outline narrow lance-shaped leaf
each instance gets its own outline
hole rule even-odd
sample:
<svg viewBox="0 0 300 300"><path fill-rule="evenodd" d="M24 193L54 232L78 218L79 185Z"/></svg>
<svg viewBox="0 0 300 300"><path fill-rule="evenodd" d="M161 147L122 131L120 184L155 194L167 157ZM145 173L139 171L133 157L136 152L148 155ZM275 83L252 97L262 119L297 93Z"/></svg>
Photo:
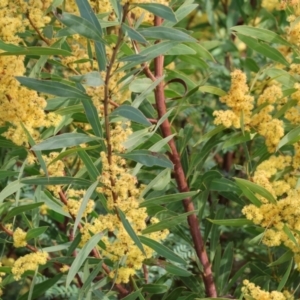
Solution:
<svg viewBox="0 0 300 300"><path fill-rule="evenodd" d="M42 202L37 202L39 203L35 203L24 205L23 205L16 207L9 211L5 217L4 217L3 221L5 222L5 221L10 219L15 216L27 211L29 211L42 205L44 203Z"/></svg>
<svg viewBox="0 0 300 300"><path fill-rule="evenodd" d="M128 26L124 23L122 25L122 30L126 32L131 39L143 44L147 44L147 41L142 35L132 28Z"/></svg>
<svg viewBox="0 0 300 300"><path fill-rule="evenodd" d="M128 105L122 105L114 110L110 115L110 117L113 117L118 115L126 118L137 123L139 123L147 126L151 125L151 121L150 123L148 120L140 110L132 106Z"/></svg>
<svg viewBox="0 0 300 300"><path fill-rule="evenodd" d="M35 153L36 157L37 157L42 169L48 178L48 170L45 162L42 156L41 151L35 151ZM31 135L27 129L21 121L21 126L25 132L28 138L29 143L32 148L35 144L35 142Z"/></svg>
<svg viewBox="0 0 300 300"><path fill-rule="evenodd" d="M140 4L136 4L136 6L140 7L152 13L157 16L169 21L172 22L176 23L177 21L176 17L172 9L168 6L163 5L158 3L138 3Z"/></svg>
<svg viewBox="0 0 300 300"><path fill-rule="evenodd" d="M44 233L48 228L48 226L41 226L43 227L33 228L31 229L27 232L26 237L26 241L30 240L31 239L35 238Z"/></svg>
<svg viewBox="0 0 300 300"><path fill-rule="evenodd" d="M95 137L91 137L85 134L79 133L66 133L56 136L52 137L32 147L32 150L49 150L62 148L67 147L75 146L80 144L89 142L97 140L99 140L99 138Z"/></svg>
<svg viewBox="0 0 300 300"><path fill-rule="evenodd" d="M69 177L65 176L66 177L28 177L21 179L21 183L23 187L25 185L23 184L43 185L64 185L75 184L83 186L90 186L92 183L92 181L80 178ZM0 193L0 201L1 199L1 195L4 190Z"/></svg>
<svg viewBox="0 0 300 300"><path fill-rule="evenodd" d="M68 287L77 273L92 250L98 243L101 239L102 238L102 234L101 233L97 233L89 240L77 254L77 255L70 268L66 279L66 286Z"/></svg>
<svg viewBox="0 0 300 300"><path fill-rule="evenodd" d="M41 47L37 47L33 46L35 47L18 47L9 51L4 52L0 53L0 56L19 55L40 55L38 56L47 55L53 55L70 56L73 54L72 53L68 51L63 49L47 47L48 48Z"/></svg>
<svg viewBox="0 0 300 300"><path fill-rule="evenodd" d="M173 169L173 163L163 154L146 150L135 150L131 152L124 154L120 154L120 156L124 157L124 158L132 160L142 164L149 167L156 166Z"/></svg>
<svg viewBox="0 0 300 300"><path fill-rule="evenodd" d="M277 150L284 146L285 145L291 144L295 143L300 140L300 126L297 127L293 129L289 132L282 138L278 144L277 149Z"/></svg>
<svg viewBox="0 0 300 300"><path fill-rule="evenodd" d="M102 30L101 25L95 14L92 9L90 3L86 0L76 0L76 3L79 9L81 17L92 23L95 28L102 37ZM98 41L95 41L95 48L96 56L99 68L100 71L104 71L106 68L106 54L105 47L103 43Z"/></svg>
<svg viewBox="0 0 300 300"><path fill-rule="evenodd" d="M83 99L89 99L91 98L80 90L74 87L60 82L43 80L31 78L17 76L16 79L23 85L33 90L35 90L39 92L50 94L57 96L70 98Z"/></svg>
<svg viewBox="0 0 300 300"><path fill-rule="evenodd" d="M262 43L251 37L240 34L237 34L238 38L248 46L255 51L269 58L274 61L278 62L286 66L289 66L289 64L283 55L276 49L266 44Z"/></svg>
<svg viewBox="0 0 300 300"><path fill-rule="evenodd" d="M158 205L172 203L176 201L179 201L193 196L197 194L199 192L197 191L194 191L190 192L181 193L166 195L154 198L148 199L140 203L140 207L147 207L153 205Z"/></svg>
<svg viewBox="0 0 300 300"><path fill-rule="evenodd" d="M267 199L270 203L276 204L277 202L273 195L267 190L261 186L258 185L248 180L237 178L235 178L236 181L239 186L244 186L248 188L254 193L256 193Z"/></svg>
<svg viewBox="0 0 300 300"><path fill-rule="evenodd" d="M235 31L244 35L250 36L265 41L269 43L278 43L286 46L290 46L290 43L288 42L273 31L267 30L268 29L259 28L243 25L241 26L236 26L231 28L231 30Z"/></svg>
<svg viewBox="0 0 300 300"><path fill-rule="evenodd" d="M79 16L78 16L64 12L60 13L56 12L55 15L60 22L67 26L70 31L74 34L79 34L89 39L90 39L106 44L106 43L98 31L94 26L94 25L85 19Z"/></svg>
<svg viewBox="0 0 300 300"><path fill-rule="evenodd" d="M182 222L187 221L187 217L192 214L196 212L192 211L192 212L183 213L183 214L177 216L171 217L169 217L160 222L149 226L141 232L144 234L147 234L152 232L156 232L157 231L162 230L173 227L180 224Z"/></svg>
<svg viewBox="0 0 300 300"><path fill-rule="evenodd" d="M98 185L98 183L100 182L96 181L88 188L84 196L81 204L77 214L76 217L74 224L73 231L73 235L75 235L76 231L77 228L80 222L87 205L88 202L94 191Z"/></svg>
<svg viewBox="0 0 300 300"><path fill-rule="evenodd" d="M21 181L17 180L12 182L11 182L7 185L6 186L0 193L0 203L1 203L8 197L16 192L22 188L25 184L20 182Z"/></svg>
<svg viewBox="0 0 300 300"><path fill-rule="evenodd" d="M142 244L139 238L136 234L134 230L127 219L126 216L123 211L118 208L117 209L118 215L120 218L124 227L128 234L135 243L137 247L141 250L141 251L146 257L146 254Z"/></svg>
<svg viewBox="0 0 300 300"><path fill-rule="evenodd" d="M167 247L156 241L143 236L139 236L139 238L142 243L156 251L156 253L165 258L171 260L180 264L186 264L185 260L180 257Z"/></svg>
<svg viewBox="0 0 300 300"><path fill-rule="evenodd" d="M152 27L140 29L137 31L145 37L157 39L168 40L184 42L196 42L198 41L189 35L179 30L172 28L168 28L159 26L157 27Z"/></svg>
<svg viewBox="0 0 300 300"><path fill-rule="evenodd" d="M210 219L208 218L209 221L214 224L219 225L227 226L240 227L246 225L253 225L253 222L247 219L226 219L222 220Z"/></svg>

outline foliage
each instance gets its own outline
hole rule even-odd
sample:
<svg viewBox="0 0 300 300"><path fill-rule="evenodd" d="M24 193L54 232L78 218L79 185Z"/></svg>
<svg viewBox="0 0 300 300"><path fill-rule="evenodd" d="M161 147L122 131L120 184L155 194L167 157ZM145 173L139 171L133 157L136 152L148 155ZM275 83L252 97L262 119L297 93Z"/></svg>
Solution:
<svg viewBox="0 0 300 300"><path fill-rule="evenodd" d="M181 299L299 299L300 241L299 179L300 155L299 31L300 5L297 1L161 0L153 1L35 0L3 0L0 4L0 201L1 256L0 275L2 299Z"/></svg>

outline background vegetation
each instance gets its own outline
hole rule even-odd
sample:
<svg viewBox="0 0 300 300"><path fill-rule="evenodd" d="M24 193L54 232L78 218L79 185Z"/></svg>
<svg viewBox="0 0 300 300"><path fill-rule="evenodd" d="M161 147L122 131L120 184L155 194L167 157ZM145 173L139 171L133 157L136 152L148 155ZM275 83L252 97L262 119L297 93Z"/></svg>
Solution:
<svg viewBox="0 0 300 300"><path fill-rule="evenodd" d="M1 264L0 271L2 299L185 299L299 299L300 228L299 187L300 147L299 81L300 5L299 1L189 0L126 1L60 0L1 0L0 7L0 191Z"/></svg>

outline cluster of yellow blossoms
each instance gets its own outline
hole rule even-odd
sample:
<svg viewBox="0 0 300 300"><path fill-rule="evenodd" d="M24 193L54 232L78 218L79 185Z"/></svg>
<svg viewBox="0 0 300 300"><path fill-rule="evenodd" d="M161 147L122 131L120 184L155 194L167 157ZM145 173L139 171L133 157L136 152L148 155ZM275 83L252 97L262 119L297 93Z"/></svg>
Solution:
<svg viewBox="0 0 300 300"><path fill-rule="evenodd" d="M21 247L25 247L27 243L26 241L26 237L27 233L20 228L18 228L14 231L13 235L14 247L18 248Z"/></svg>
<svg viewBox="0 0 300 300"><path fill-rule="evenodd" d="M20 280L22 275L25 271L31 270L35 271L39 266L40 265L45 265L47 262L48 257L48 253L44 252L34 252L36 253L31 253L17 259L14 263L12 270L12 274L14 275L14 279L16 280Z"/></svg>
<svg viewBox="0 0 300 300"><path fill-rule="evenodd" d="M136 187L137 182L135 177L131 175L126 166L125 160L114 153L120 153L125 152L122 144L127 138L131 131L125 124L117 123L111 133L111 139L113 151L112 158L112 164L110 165L105 153L101 151L102 165L102 173L99 180L103 185L98 191L105 194L107 201L107 207L109 211L106 215L101 215L90 223L86 223L81 230L82 236L81 244L86 243L90 238L90 232L95 233L102 232L107 229L110 235L102 237L102 241L105 243L106 251L102 250L103 256L107 257L116 262L122 261L123 265L120 266L117 271L113 271L109 274L112 278L116 275L116 283L122 282L127 283L131 275L134 275L136 270L141 269L143 260L152 256L154 251L151 248L144 246L146 257L135 244L132 239L128 234L115 210L116 207L123 211L135 232L140 235L143 229L147 227L146 223L147 215L145 208L139 208L141 189ZM157 241L163 240L167 235L169 231L165 230L164 231L151 233L149 237ZM157 218L152 218L150 222L154 223L158 222Z"/></svg>
<svg viewBox="0 0 300 300"><path fill-rule="evenodd" d="M293 300L294 298L291 294L286 291L282 293L277 291L268 292L263 290L259 287L252 283L247 280L244 280L243 283L242 292L246 300L253 300L251 299L260 300Z"/></svg>
<svg viewBox="0 0 300 300"><path fill-rule="evenodd" d="M300 236L298 233L300 230L300 214L299 201L300 191L297 187L297 170L300 165L300 146L298 142L294 146L295 152L295 156L286 155L272 156L259 165L253 176L253 182L263 187L270 192L277 201L276 203L269 203L268 200L260 196L256 196L261 200L262 205L258 207L252 204L245 206L242 211L246 218L253 221L253 223L259 225L265 229L264 235L262 240L264 244L270 247L283 244L293 251L295 261L300 271L300 250L298 244L300 241ZM297 242L296 244L286 232L287 227ZM277 178L275 177L282 172L282 177Z"/></svg>
<svg viewBox="0 0 300 300"><path fill-rule="evenodd" d="M253 113L253 107L254 97L248 95L249 91L249 88L246 82L246 76L241 70L236 70L231 73L231 87L227 95L220 98L220 101L226 104L231 110L220 110L213 113L215 117L214 123L217 125L221 124L228 128L229 127L240 128L242 123L244 126L244 130L248 131L252 128L265 138L267 147L270 152L274 152L281 137L284 135L283 122L272 117L271 113L274 109L274 103L282 97L282 91L278 86L274 85L268 87L258 99L256 104L258 108L262 107L257 113Z"/></svg>
<svg viewBox="0 0 300 300"><path fill-rule="evenodd" d="M18 145L28 145L28 139L20 123L22 123L36 141L39 140L39 132L38 128L54 126L60 121L60 117L52 113L45 113L46 102L44 98L40 97L36 92L23 87L20 84L15 78L15 76L21 76L25 73L24 60L24 56L0 56L0 111L6 113L1 113L0 118L0 127L7 124L11 127L2 135L11 140ZM16 34L25 31L26 26L29 26L29 20L25 19L23 14L29 12L29 17L32 17L32 22L37 26L43 26L50 21L50 18L43 16L42 8L46 1L37 1L33 0L27 1L16 1L1 1L0 8L0 38L7 43L18 44L23 40ZM40 21L37 23L36 17ZM32 13L38 11L41 13ZM51 1L48 1L50 6Z"/></svg>

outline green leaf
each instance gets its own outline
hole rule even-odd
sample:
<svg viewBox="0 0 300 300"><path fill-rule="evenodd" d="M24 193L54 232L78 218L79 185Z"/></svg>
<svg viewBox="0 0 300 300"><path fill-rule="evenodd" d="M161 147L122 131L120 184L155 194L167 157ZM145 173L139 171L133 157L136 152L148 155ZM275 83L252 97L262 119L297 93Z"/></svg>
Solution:
<svg viewBox="0 0 300 300"><path fill-rule="evenodd" d="M194 55L198 53L195 50L188 46L184 44L180 44L175 46L166 53L164 54L166 55Z"/></svg>
<svg viewBox="0 0 300 300"><path fill-rule="evenodd" d="M169 286L160 284L145 284L147 285L142 285L143 292L144 292L152 294L161 294L167 292L169 288Z"/></svg>
<svg viewBox="0 0 300 300"><path fill-rule="evenodd" d="M121 116L130 120L134 122L148 126L151 125L151 121L150 123L148 120L140 110L132 106L128 105L122 105L114 110L110 115L110 117L119 116Z"/></svg>
<svg viewBox="0 0 300 300"><path fill-rule="evenodd" d="M266 74L266 75L277 81L283 85L288 88L293 88L295 84L297 81L293 76L286 71L281 69L271 68L263 72Z"/></svg>
<svg viewBox="0 0 300 300"><path fill-rule="evenodd" d="M154 205L158 205L162 204L164 205L178 201L191 197L197 194L200 191L193 191L191 192L180 193L174 194L166 195L158 197L148 199L140 203L140 207L148 207Z"/></svg>
<svg viewBox="0 0 300 300"><path fill-rule="evenodd" d="M184 287L179 287L172 289L172 290L169 294L165 294L164 298L161 300L170 300L179 299L181 294L185 291L186 291L186 288Z"/></svg>
<svg viewBox="0 0 300 300"><path fill-rule="evenodd" d="M122 25L122 30L127 33L129 37L131 40L135 40L140 43L145 44L149 43L147 41L142 35L132 28L128 26L124 23Z"/></svg>
<svg viewBox="0 0 300 300"><path fill-rule="evenodd" d="M189 43L189 46L197 52L198 57L203 59L213 61L215 62L215 60L211 53L205 48L200 44L198 43ZM183 58L182 56L181 59Z"/></svg>
<svg viewBox="0 0 300 300"><path fill-rule="evenodd" d="M261 43L255 39L241 34L238 34L238 38L248 46L255 51L269 58L274 61L278 62L284 65L289 67L289 63L281 53L276 49L266 44L262 43Z"/></svg>
<svg viewBox="0 0 300 300"><path fill-rule="evenodd" d="M96 30L99 34L100 35L102 35L102 29L98 19L93 10L90 4L87 0L76 0L76 3L79 9L81 17L85 19L93 25ZM106 70L106 54L105 47L102 42L96 41L94 42L95 46L95 51L98 64L100 72Z"/></svg>
<svg viewBox="0 0 300 300"><path fill-rule="evenodd" d="M286 252L275 261L269 264L268 267L273 267L284 263L288 261L292 261L292 259L294 255L292 251L291 250L287 250Z"/></svg>
<svg viewBox="0 0 300 300"><path fill-rule="evenodd" d="M170 169L167 168L162 171L152 180L151 181L145 188L142 192L140 196L140 199L142 199L151 189L159 184L163 181L167 181L167 182L171 180L170 175Z"/></svg>
<svg viewBox="0 0 300 300"><path fill-rule="evenodd" d="M89 255L93 248L97 246L98 242L100 241L102 237L102 233L98 233L91 237L91 238L83 247L82 249L78 251L77 255L72 264L69 270L66 280L66 286L68 287L80 269L86 259Z"/></svg>
<svg viewBox="0 0 300 300"><path fill-rule="evenodd" d="M280 292L285 286L289 278L289 276L291 272L293 265L293 260L291 260L287 269L280 281L278 287L277 286L277 291Z"/></svg>
<svg viewBox="0 0 300 300"><path fill-rule="evenodd" d="M61 278L64 274L61 273L61 274L56 275L52 278L46 280L40 283L34 285L34 287L32 295L32 299L37 299L38 297L43 295L43 294L54 286L56 285L56 284ZM28 292L24 294L19 298L17 299L21 300L28 300Z"/></svg>
<svg viewBox="0 0 300 300"><path fill-rule="evenodd" d="M240 195L242 194L242 191L237 187L236 183L231 180L224 178L214 178L210 183L209 185L209 189L212 191L225 192L232 192L237 194Z"/></svg>
<svg viewBox="0 0 300 300"><path fill-rule="evenodd" d="M32 147L32 150L45 150L60 149L60 148L76 146L80 144L86 143L100 139L96 137L92 137L85 134L79 133L63 133L65 134L58 135L45 140L42 142Z"/></svg>
<svg viewBox="0 0 300 300"><path fill-rule="evenodd" d="M152 92L156 87L158 84L164 80L164 76L161 77L156 79L153 83L148 86L148 88L144 90L141 94L136 97L132 103L132 107L138 108L143 101L148 95L152 93Z"/></svg>
<svg viewBox="0 0 300 300"><path fill-rule="evenodd" d="M223 292L224 287L226 287L228 283L230 275L232 272L233 261L234 257L233 258L234 254L233 242L229 242L226 247L223 254L220 265L219 275L217 279L218 283L218 288L221 293L221 295L223 295L222 290Z"/></svg>
<svg viewBox="0 0 300 300"><path fill-rule="evenodd" d="M17 215L21 214L21 213L29 211L42 205L44 203L42 202L37 202L39 203L35 203L24 205L19 206L14 208L10 210L4 218L3 221L4 222L8 220Z"/></svg>
<svg viewBox="0 0 300 300"><path fill-rule="evenodd" d="M93 183L92 182L88 180L80 178L69 177L65 176L66 177L28 177L21 180L22 186L24 186L24 184L41 185L66 185L73 184L85 186L89 186ZM1 198L1 193L0 196Z"/></svg>
<svg viewBox="0 0 300 300"><path fill-rule="evenodd" d="M93 71L83 75L79 75L68 77L75 82L82 83L80 84L90 86L94 87L97 87L105 84L99 72Z"/></svg>
<svg viewBox="0 0 300 300"><path fill-rule="evenodd" d="M135 5L144 9L154 14L155 15L160 17L171 22L172 22L176 23L177 21L176 17L174 13L170 7L157 3L138 3L140 4L135 4Z"/></svg>
<svg viewBox="0 0 300 300"><path fill-rule="evenodd" d="M73 234L75 237L76 230L81 220L83 214L86 208L88 202L94 191L97 187L99 183L100 182L96 181L88 188L84 196L81 204L75 219L73 229Z"/></svg>
<svg viewBox="0 0 300 300"><path fill-rule="evenodd" d="M23 85L31 89L35 90L39 92L50 94L57 96L70 98L87 99L91 99L87 95L80 90L76 88L66 84L59 82L54 81L42 80L31 78L16 76L16 79Z"/></svg>
<svg viewBox="0 0 300 300"><path fill-rule="evenodd" d="M33 239L44 233L48 228L48 226L41 226L43 227L33 228L31 229L27 232L26 237L26 241L31 240L29 239Z"/></svg>
<svg viewBox="0 0 300 300"><path fill-rule="evenodd" d="M72 53L66 50L62 49L47 47L18 47L14 49L15 50L0 53L0 56L19 55L40 55L38 56L47 55L53 55L70 56L73 54Z"/></svg>
<svg viewBox="0 0 300 300"><path fill-rule="evenodd" d="M142 244L139 238L136 234L131 225L127 219L125 214L124 214L122 210L121 210L117 207L116 209L124 227L128 234L142 253L146 256L146 254Z"/></svg>
<svg viewBox="0 0 300 300"><path fill-rule="evenodd" d="M218 225L228 226L239 227L246 225L253 225L253 222L247 219L230 219L218 220L206 218L212 223Z"/></svg>
<svg viewBox="0 0 300 300"><path fill-rule="evenodd" d="M96 15L94 13L92 8L87 0L76 0L76 3L79 9L81 17L88 21L88 22L92 23L97 32L99 32L100 36L102 34L102 30L101 25L98 20Z"/></svg>
<svg viewBox="0 0 300 300"><path fill-rule="evenodd" d="M228 138L224 143L222 149L225 149L231 147L235 145L244 143L248 141L252 140L255 135L252 135L248 132L243 132L245 133L239 132L238 133L234 133L232 136L228 137Z"/></svg>
<svg viewBox="0 0 300 300"><path fill-rule="evenodd" d="M42 155L41 151L35 151L35 154L38 159L39 162L42 169L48 178L48 170L45 162L42 156ZM21 121L21 126L25 132L28 138L29 143L32 148L35 144L35 142L30 133Z"/></svg>
<svg viewBox="0 0 300 300"><path fill-rule="evenodd" d="M19 173L20 172L14 171L0 170L0 179L2 179L13 176L17 176Z"/></svg>
<svg viewBox="0 0 300 300"><path fill-rule="evenodd" d="M121 154L119 154L119 155L127 159L129 159L135 161L144 165L148 167L157 166L173 169L173 163L163 154L157 152L153 152L148 150L135 150L129 153Z"/></svg>
<svg viewBox="0 0 300 300"><path fill-rule="evenodd" d="M164 54L175 46L179 44L179 42L173 41L164 41L162 42L149 47L147 47L141 51L138 55L133 55L125 56L119 59L119 61L132 61L127 64L119 69L119 73L121 71L130 69L137 65L147 61L150 61L160 55Z"/></svg>
<svg viewBox="0 0 300 300"><path fill-rule="evenodd" d="M199 89L200 91L204 93L208 93L216 95L222 97L220 96L225 96L227 93L223 90L217 87L213 86L201 86Z"/></svg>
<svg viewBox="0 0 300 300"><path fill-rule="evenodd" d="M289 227L285 224L284 225L283 230L284 232L293 243L298 247L299 247L298 241L296 239L293 233Z"/></svg>
<svg viewBox="0 0 300 300"><path fill-rule="evenodd" d="M187 2L185 2L176 10L175 15L177 20L176 22L172 22L164 19L163 26L167 27L171 27L175 25L177 23L183 19L193 11L200 5L196 4L187 4Z"/></svg>
<svg viewBox="0 0 300 300"><path fill-rule="evenodd" d="M178 263L181 264L186 264L185 260L180 257L171 250L165 246L158 242L154 240L143 236L139 236L140 241L145 245L156 251L157 254L165 258Z"/></svg>
<svg viewBox="0 0 300 300"><path fill-rule="evenodd" d="M277 201L271 193L261 186L258 185L248 180L238 178L234 178L237 184L241 189L244 193L245 188L250 189L248 190L255 194L256 193L267 199L270 203L277 204Z"/></svg>
<svg viewBox="0 0 300 300"><path fill-rule="evenodd" d="M141 234L147 234L158 231L173 227L178 225L183 222L187 221L187 217L190 215L196 213L194 211L185 213L175 216L169 217L160 222L149 226L141 232L143 233Z"/></svg>
<svg viewBox="0 0 300 300"><path fill-rule="evenodd" d="M198 41L189 35L179 30L172 28L168 28L160 26L156 27L154 27L144 28L138 29L138 32L144 36L144 37L156 39L169 40L183 42L196 42Z"/></svg>
<svg viewBox="0 0 300 300"><path fill-rule="evenodd" d="M9 196L15 193L21 189L25 184L20 182L21 181L17 180L12 182L11 182L7 185L6 186L0 193L0 203L1 203Z"/></svg>
<svg viewBox="0 0 300 300"><path fill-rule="evenodd" d="M297 127L293 129L284 136L280 141L277 146L276 152L277 151L282 147L285 145L293 144L300 140L300 126Z"/></svg>
<svg viewBox="0 0 300 300"><path fill-rule="evenodd" d="M188 277L193 275L192 273L184 269L174 265L170 264L166 264L165 266L165 270L169 273L173 274L177 276L184 277Z"/></svg>
<svg viewBox="0 0 300 300"><path fill-rule="evenodd" d="M61 13L56 12L55 15L58 20L66 26L67 26L68 32L72 34L78 34L92 40L100 42L104 44L106 44L105 40L101 37L101 33L96 29L94 25L84 18L71 14L65 12ZM58 31L56 36L58 37L61 36L60 31Z"/></svg>
<svg viewBox="0 0 300 300"><path fill-rule="evenodd" d="M139 297L143 295L141 293L142 289L140 289L136 291L131 293L122 299L125 300L134 300Z"/></svg>
<svg viewBox="0 0 300 300"><path fill-rule="evenodd" d="M289 46L291 46L289 42L288 42L273 31L267 30L267 29L251 27L252 26L241 25L243 26L236 26L231 28L231 30L235 31L244 35L249 36L265 41L269 43L275 43L284 45Z"/></svg>
<svg viewBox="0 0 300 300"><path fill-rule="evenodd" d="M84 151L79 151L78 154L81 159L85 165L91 179L92 180L96 180L100 174L99 170L96 167L90 156Z"/></svg>

